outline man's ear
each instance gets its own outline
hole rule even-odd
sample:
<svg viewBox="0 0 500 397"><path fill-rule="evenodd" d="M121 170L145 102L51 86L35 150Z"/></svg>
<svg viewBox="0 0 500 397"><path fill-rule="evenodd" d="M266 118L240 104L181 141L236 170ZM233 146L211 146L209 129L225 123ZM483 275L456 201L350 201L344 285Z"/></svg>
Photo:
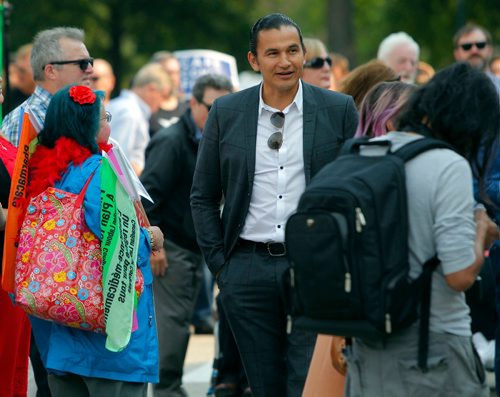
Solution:
<svg viewBox="0 0 500 397"><path fill-rule="evenodd" d="M189 103L191 110L196 106L197 102L197 100L193 97L195 96L191 96L190 100L189 98Z"/></svg>
<svg viewBox="0 0 500 397"><path fill-rule="evenodd" d="M254 72L260 72L260 70L257 58L250 50L247 55L248 61Z"/></svg>
<svg viewBox="0 0 500 397"><path fill-rule="evenodd" d="M387 132L394 131L395 131L395 127L393 121L391 119L386 122L386 128Z"/></svg>
<svg viewBox="0 0 500 397"><path fill-rule="evenodd" d="M55 80L56 76L56 73L55 66L51 64L47 64L44 68L44 75L47 80Z"/></svg>

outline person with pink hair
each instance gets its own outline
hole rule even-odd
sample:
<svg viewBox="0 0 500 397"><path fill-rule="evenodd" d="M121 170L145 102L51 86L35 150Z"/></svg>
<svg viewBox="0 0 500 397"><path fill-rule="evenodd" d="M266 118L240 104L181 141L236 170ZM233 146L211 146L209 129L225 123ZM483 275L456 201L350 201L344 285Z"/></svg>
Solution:
<svg viewBox="0 0 500 397"><path fill-rule="evenodd" d="M368 136L375 137L383 135L394 129L394 120L397 115L404 106L409 96L416 88L416 86L398 81L393 82L382 82L374 86L367 94L361 103L359 115L359 123L354 137Z"/></svg>

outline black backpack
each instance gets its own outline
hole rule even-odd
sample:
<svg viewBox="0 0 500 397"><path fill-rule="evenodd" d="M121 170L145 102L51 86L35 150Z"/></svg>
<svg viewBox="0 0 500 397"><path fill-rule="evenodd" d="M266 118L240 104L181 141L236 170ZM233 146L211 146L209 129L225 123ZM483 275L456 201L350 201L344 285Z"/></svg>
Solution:
<svg viewBox="0 0 500 397"><path fill-rule="evenodd" d="M320 170L313 178L300 199L297 210L287 221L285 233L288 254L290 261L290 300L293 326L325 334L381 340L413 323L420 317L419 365L425 370L426 362L430 297L430 287L433 270L440 264L436 256L425 263L423 273L414 281L409 278L407 201L406 197L405 162L425 151L436 148L454 149L444 142L428 138L418 139L405 145L394 153L390 153L390 140L371 141L361 138L347 141L337 159ZM359 150L362 145L384 146L387 150L386 155L374 156L360 155Z"/></svg>

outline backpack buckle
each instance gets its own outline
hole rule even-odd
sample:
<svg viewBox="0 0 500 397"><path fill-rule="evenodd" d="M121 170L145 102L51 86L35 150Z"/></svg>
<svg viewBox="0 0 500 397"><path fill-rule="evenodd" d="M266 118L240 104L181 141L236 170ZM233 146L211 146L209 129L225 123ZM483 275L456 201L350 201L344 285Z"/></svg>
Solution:
<svg viewBox="0 0 500 397"><path fill-rule="evenodd" d="M267 250L269 255L273 257L278 257L285 256L287 252L286 249L286 244L283 242L271 242L266 244L267 246Z"/></svg>

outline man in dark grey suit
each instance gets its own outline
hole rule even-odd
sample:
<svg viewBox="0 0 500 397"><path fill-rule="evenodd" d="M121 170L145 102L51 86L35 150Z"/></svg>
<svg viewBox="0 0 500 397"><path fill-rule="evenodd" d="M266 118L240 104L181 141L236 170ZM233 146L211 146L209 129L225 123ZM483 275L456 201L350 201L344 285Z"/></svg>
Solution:
<svg viewBox="0 0 500 397"><path fill-rule="evenodd" d="M217 278L223 306L240 351L253 396L301 396L315 341L316 335L294 329L288 335L286 331L286 315L283 300L283 277L288 268L284 235L286 220L295 209L306 184L326 164L334 159L343 142L354 134L357 124L357 114L351 97L311 86L300 80L305 59L301 32L296 23L283 14L271 14L258 20L251 30L248 59L252 68L262 74L263 84L216 100L209 115L200 146L191 194L192 211L198 241L210 269ZM218 210L223 196L225 200L222 216Z"/></svg>

